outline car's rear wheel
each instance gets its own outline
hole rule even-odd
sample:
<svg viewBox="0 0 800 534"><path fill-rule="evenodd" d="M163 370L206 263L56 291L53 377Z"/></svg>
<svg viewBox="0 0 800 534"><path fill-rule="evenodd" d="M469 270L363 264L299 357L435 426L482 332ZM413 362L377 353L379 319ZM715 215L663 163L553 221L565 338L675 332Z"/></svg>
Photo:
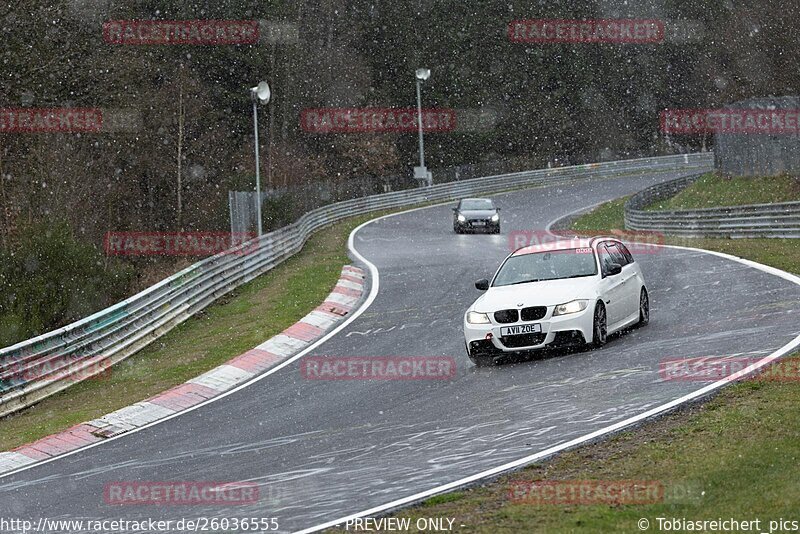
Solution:
<svg viewBox="0 0 800 534"><path fill-rule="evenodd" d="M607 319L606 310L602 302L598 301L596 304L594 312L593 331L593 338L591 344L593 348L599 348L606 344L607 340Z"/></svg>
<svg viewBox="0 0 800 534"><path fill-rule="evenodd" d="M649 317L650 313L649 306L649 297L646 288L642 287L640 294L639 311L639 320L637 324L639 327L647 325L649 322Z"/></svg>

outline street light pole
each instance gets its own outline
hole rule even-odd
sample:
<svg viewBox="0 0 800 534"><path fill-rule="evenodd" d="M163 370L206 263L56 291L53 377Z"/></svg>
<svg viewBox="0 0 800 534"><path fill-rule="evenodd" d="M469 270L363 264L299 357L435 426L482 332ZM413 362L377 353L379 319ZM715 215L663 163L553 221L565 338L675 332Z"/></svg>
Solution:
<svg viewBox="0 0 800 534"><path fill-rule="evenodd" d="M420 167L425 169L424 152L424 146L422 114L421 95L421 80L417 77L416 83L418 118L419 153Z"/></svg>
<svg viewBox="0 0 800 534"><path fill-rule="evenodd" d="M424 180L427 186L432 186L432 175L427 170L424 159L423 117L422 116L421 93L421 83L429 78L430 74L430 70L425 68L420 68L415 71L416 79L417 105L418 117L419 153L420 161L420 165L414 169L414 175L416 179Z"/></svg>
<svg viewBox="0 0 800 534"><path fill-rule="evenodd" d="M256 197L257 235L260 238L263 232L262 225L261 200L260 168L259 153L258 119L257 104L259 103L266 104L270 102L271 92L269 86L266 81L262 81L255 87L250 90L253 107L255 164L256 168L256 183L255 187Z"/></svg>
<svg viewBox="0 0 800 534"><path fill-rule="evenodd" d="M256 183L255 187L256 199L257 236L260 238L262 234L261 194L260 175L259 147L258 124L257 100L253 98L253 111L254 131L255 153Z"/></svg>

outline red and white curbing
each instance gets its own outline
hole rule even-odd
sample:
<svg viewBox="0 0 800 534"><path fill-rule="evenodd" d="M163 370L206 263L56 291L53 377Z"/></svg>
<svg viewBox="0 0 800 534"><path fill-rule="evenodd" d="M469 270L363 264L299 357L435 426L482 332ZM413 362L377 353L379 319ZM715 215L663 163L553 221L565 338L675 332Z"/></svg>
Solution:
<svg viewBox="0 0 800 534"><path fill-rule="evenodd" d="M298 322L260 345L193 379L144 401L138 402L94 420L77 425L63 432L46 437L8 452L0 452L0 474L66 453L113 436L121 434L177 413L212 398L250 379L294 355L321 337L355 308L363 293L365 275L362 269L348 265L343 268L339 281L323 303Z"/></svg>

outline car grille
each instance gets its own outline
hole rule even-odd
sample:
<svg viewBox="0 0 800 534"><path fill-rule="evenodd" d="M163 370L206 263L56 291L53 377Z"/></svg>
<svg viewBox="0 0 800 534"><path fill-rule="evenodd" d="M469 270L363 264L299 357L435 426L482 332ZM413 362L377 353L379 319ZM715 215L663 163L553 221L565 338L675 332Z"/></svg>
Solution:
<svg viewBox="0 0 800 534"><path fill-rule="evenodd" d="M521 317L522 321L530 321L542 319L546 315L547 311L547 307L543 306L536 306L534 307L529 307L521 309Z"/></svg>
<svg viewBox="0 0 800 534"><path fill-rule="evenodd" d="M499 338L503 345L508 348L514 348L532 346L541 344L546 337L546 333L536 333L532 334L524 334L512 336L504 336Z"/></svg>
<svg viewBox="0 0 800 534"><path fill-rule="evenodd" d="M495 321L499 323L513 323L519 321L518 311L515 309L498 310L494 314Z"/></svg>

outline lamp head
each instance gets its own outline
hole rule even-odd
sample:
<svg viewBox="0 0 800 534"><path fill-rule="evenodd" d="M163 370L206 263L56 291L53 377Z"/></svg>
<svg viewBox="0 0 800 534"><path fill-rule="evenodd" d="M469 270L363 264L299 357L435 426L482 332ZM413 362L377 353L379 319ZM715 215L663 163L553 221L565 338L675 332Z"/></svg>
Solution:
<svg viewBox="0 0 800 534"><path fill-rule="evenodd" d="M265 104L269 103L271 96L271 91L269 86L266 81L262 81L255 87L251 88L251 96L255 102L257 99L260 103Z"/></svg>

